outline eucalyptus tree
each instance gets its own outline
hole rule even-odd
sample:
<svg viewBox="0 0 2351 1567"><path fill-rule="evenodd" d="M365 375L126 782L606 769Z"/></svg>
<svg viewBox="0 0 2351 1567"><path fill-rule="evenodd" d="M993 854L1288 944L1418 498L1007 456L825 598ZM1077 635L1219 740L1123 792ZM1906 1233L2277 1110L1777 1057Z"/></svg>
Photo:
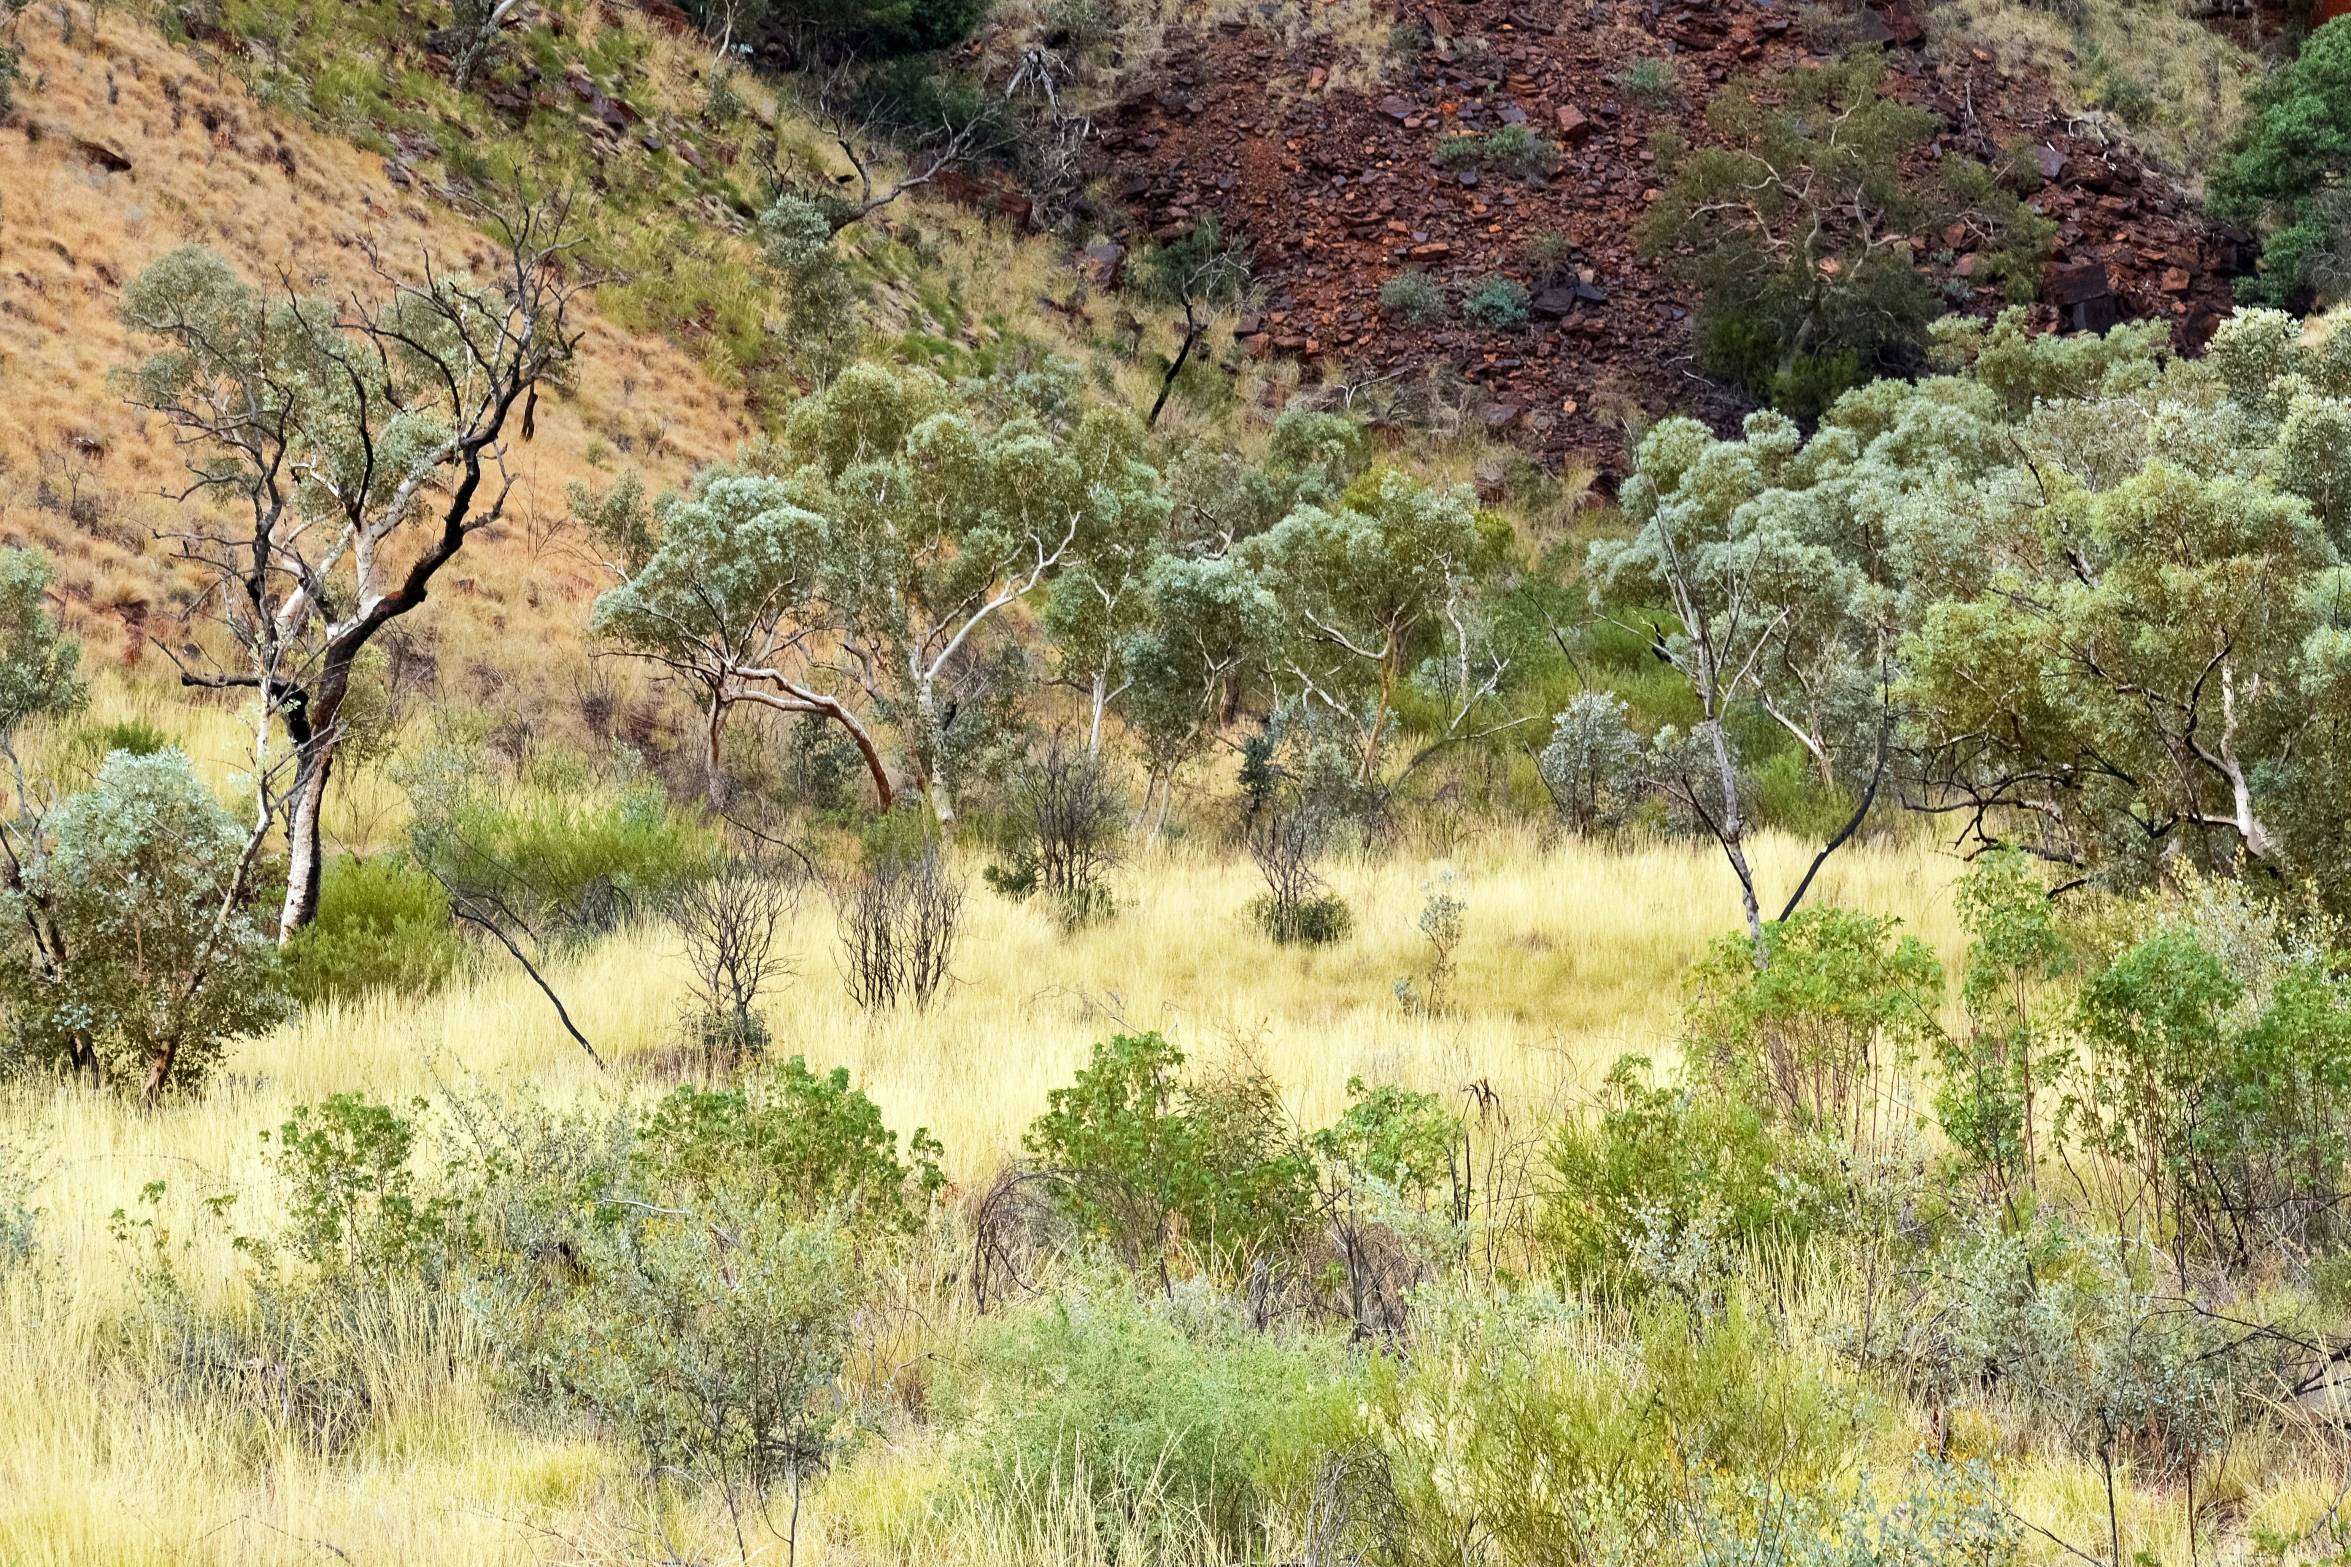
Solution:
<svg viewBox="0 0 2351 1567"><path fill-rule="evenodd" d="M1200 558L1166 555L1154 562L1144 584L1143 624L1125 643L1121 655L1130 680L1126 717L1145 760L1148 777L1144 811L1159 797L1152 833L1165 819L1177 772L1209 746L1226 711L1234 706L1254 673L1275 655L1282 608L1271 592L1242 562L1231 557Z"/></svg>
<svg viewBox="0 0 2351 1567"><path fill-rule="evenodd" d="M830 528L811 485L773 476L712 469L699 476L686 496L666 496L652 508L646 547L633 563L624 547L610 566L622 580L598 599L591 614L591 632L620 650L667 670L694 691L704 719L708 795L713 808L724 806L723 731L733 708L744 703L839 723L856 744L884 812L893 804L893 784L872 732L858 710L836 692L828 661L835 646L823 585ZM628 510L605 506L602 533L610 544L626 545Z"/></svg>
<svg viewBox="0 0 2351 1567"><path fill-rule="evenodd" d="M269 795L267 757L254 773L267 812L284 814L290 873L277 927L282 942L317 914L324 805L359 656L388 625L423 605L433 581L473 536L500 521L519 476L509 463L511 441L530 438L539 388L562 374L578 342L567 313L581 276L569 263L568 204L558 200L480 213L498 243L494 276L444 271L429 253L409 276L372 257L374 295L339 301L248 283L216 252L190 245L165 256L123 290L120 315L129 329L161 346L120 381L131 403L162 415L186 454L187 481L168 495L182 510L169 536L205 584L190 614L209 617L220 635L180 667L185 685L256 693L263 725L283 725L295 766L282 798Z"/></svg>
<svg viewBox="0 0 2351 1567"><path fill-rule="evenodd" d="M1243 542L1234 552L1281 605L1283 636L1271 669L1282 698L1322 721L1336 722L1350 735L1358 783L1374 779L1402 683L1441 625L1472 659L1469 611L1480 543L1473 497L1466 487L1432 490L1393 470L1357 482L1332 507L1303 503L1270 530Z"/></svg>

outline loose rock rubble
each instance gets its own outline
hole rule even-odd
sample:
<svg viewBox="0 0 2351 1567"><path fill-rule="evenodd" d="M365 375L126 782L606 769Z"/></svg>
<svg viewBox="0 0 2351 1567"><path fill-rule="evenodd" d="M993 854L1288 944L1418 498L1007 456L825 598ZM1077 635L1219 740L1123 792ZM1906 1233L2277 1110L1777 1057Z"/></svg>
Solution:
<svg viewBox="0 0 2351 1567"><path fill-rule="evenodd" d="M1727 430L1745 409L1737 395L1698 374L1693 355L1694 296L1634 254L1634 227L1660 185L1649 138L1665 129L1702 141L1704 103L1729 76L1815 63L1792 0L1741 0L1660 8L1602 2L1573 17L1513 8L1513 0L1448 0L1411 6L1402 18L1431 40L1371 92L1314 91L1314 48L1286 48L1271 30L1230 24L1170 43L1173 71L1110 118L1100 141L1129 229L1114 236L1127 249L1178 238L1205 214L1250 238L1268 302L1238 333L1249 353L1293 357L1354 384L1446 368L1484 388L1486 424L1551 455L1582 454L1608 470L1620 463L1622 409L1692 411ZM1889 48L1889 93L1940 113L1945 127L1926 160L1959 153L1990 163L2023 148L2045 185L2028 199L2060 226L2035 322L2045 330L2099 329L2120 319L2167 319L2181 347L2199 347L2230 304L2229 278L2251 262L2247 238L2210 230L2179 183L2055 108L2046 83L1975 48L1955 64L1928 57L1917 18L1900 2L1863 11L1858 31ZM1530 322L1520 329L1487 329L1452 316L1419 329L1381 318L1380 285L1407 268L1429 272L1455 299L1470 282L1500 273L1531 290ZM1434 157L1441 136L1523 123L1558 146L1562 158L1549 177L1443 166ZM1965 295L1978 236L1960 227L1917 238L1955 294ZM1670 59L1681 90L1669 108L1641 104L1619 82L1637 58ZM1525 256L1526 240L1547 232L1566 239L1564 261L1537 277ZM1960 306L1990 313L2001 301L1979 289ZM1089 257L1096 278L1116 275L1103 256Z"/></svg>

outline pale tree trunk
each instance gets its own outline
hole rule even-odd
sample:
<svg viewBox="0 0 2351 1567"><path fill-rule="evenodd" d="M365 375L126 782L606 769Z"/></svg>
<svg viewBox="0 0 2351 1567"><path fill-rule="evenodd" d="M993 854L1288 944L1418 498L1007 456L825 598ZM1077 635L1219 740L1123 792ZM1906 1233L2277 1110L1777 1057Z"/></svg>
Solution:
<svg viewBox="0 0 2351 1567"><path fill-rule="evenodd" d="M1088 750L1090 756L1098 756L1100 752L1101 734L1108 697L1106 671L1096 671L1092 677L1091 696L1091 707Z"/></svg>
<svg viewBox="0 0 2351 1567"><path fill-rule="evenodd" d="M1760 912L1752 871L1744 854L1743 841L1746 824L1739 796L1736 768L1721 721L1715 719L1708 726L1723 793L1723 818L1718 837L1740 883L1744 913L1759 966L1764 961L1765 949Z"/></svg>
<svg viewBox="0 0 2351 1567"><path fill-rule="evenodd" d="M281 946L317 917L323 870L323 808L332 767L334 744L330 737L321 737L313 741L313 747L298 776L290 804L287 827L288 879L278 932Z"/></svg>
<svg viewBox="0 0 2351 1567"><path fill-rule="evenodd" d="M945 778L943 726L937 713L935 681L929 672L918 667L916 673L919 738L915 745L909 747L911 768L922 794L942 828L952 827L956 818L951 790Z"/></svg>

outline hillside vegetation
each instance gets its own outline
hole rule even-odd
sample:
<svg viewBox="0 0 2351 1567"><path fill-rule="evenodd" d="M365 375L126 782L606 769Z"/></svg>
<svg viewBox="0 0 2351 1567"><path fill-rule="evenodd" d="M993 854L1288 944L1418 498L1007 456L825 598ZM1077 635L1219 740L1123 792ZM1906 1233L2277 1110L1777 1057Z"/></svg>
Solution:
<svg viewBox="0 0 2351 1567"><path fill-rule="evenodd" d="M0 1562L942 1563L944 1567L1989 1567L2342 1562L2351 1312L2351 350L2339 71L2351 19L2129 3L1504 8L838 0L0 3L0 1316Z"/></svg>

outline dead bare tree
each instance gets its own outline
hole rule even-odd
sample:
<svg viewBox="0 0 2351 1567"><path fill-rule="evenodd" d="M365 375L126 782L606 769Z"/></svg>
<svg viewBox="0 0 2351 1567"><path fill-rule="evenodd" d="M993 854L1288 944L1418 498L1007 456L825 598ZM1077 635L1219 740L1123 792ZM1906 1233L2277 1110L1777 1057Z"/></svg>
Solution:
<svg viewBox="0 0 2351 1567"><path fill-rule="evenodd" d="M376 296L337 301L301 293L284 274L266 294L205 248L186 246L158 262L123 291L122 319L163 347L122 379L128 401L164 416L185 453L189 482L169 492L183 519L164 533L207 581L188 613L217 629L215 650L171 651L187 686L255 691L291 740L297 767L284 806L290 875L278 927L281 941L315 918L321 876L321 821L356 660L384 629L425 602L432 581L474 535L502 520L517 477L508 465L510 432L530 440L539 389L559 377L578 343L566 313L584 280L570 263L570 199L517 194L509 205L473 204L499 242L494 274L482 279L449 270L428 251L413 281L370 253Z"/></svg>

